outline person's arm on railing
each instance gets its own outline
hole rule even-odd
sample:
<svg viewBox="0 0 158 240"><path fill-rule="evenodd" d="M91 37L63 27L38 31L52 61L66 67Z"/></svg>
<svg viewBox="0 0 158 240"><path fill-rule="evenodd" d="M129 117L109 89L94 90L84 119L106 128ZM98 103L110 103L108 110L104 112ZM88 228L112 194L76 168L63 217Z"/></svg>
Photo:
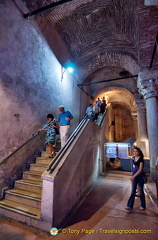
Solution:
<svg viewBox="0 0 158 240"><path fill-rule="evenodd" d="M48 126L49 128L48 122L46 126L45 124L45 127L41 129L38 130L38 134L39 133L42 131L48 131Z"/></svg>
<svg viewBox="0 0 158 240"><path fill-rule="evenodd" d="M38 133L42 131L47 131L49 129L40 129L39 128Z"/></svg>

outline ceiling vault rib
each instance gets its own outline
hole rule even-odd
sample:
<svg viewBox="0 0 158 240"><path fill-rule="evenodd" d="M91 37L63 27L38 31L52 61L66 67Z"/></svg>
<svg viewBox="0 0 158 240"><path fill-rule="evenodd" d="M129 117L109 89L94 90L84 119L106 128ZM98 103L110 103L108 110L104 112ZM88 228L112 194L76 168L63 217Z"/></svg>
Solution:
<svg viewBox="0 0 158 240"><path fill-rule="evenodd" d="M32 16L45 11L56 7L68 2L73 1L71 0L61 0L61 1L53 3L38 9L23 15L25 19L26 19Z"/></svg>
<svg viewBox="0 0 158 240"><path fill-rule="evenodd" d="M138 75L132 75L134 76L130 76L118 78L110 79L101 81L93 82L79 84L76 86L80 86L89 85L96 84L106 82L115 81L123 79L131 78L138 77Z"/></svg>

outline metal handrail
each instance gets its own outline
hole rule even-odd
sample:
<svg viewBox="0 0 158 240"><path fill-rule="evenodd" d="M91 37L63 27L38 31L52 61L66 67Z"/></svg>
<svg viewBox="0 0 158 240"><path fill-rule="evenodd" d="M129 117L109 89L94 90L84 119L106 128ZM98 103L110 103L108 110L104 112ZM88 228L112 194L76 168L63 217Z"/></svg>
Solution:
<svg viewBox="0 0 158 240"><path fill-rule="evenodd" d="M48 170L49 174L53 174L52 173L55 169L61 160L67 150L72 142L76 137L80 131L87 121L91 121L86 117L88 116L85 116L78 125L74 131L69 138L64 146L49 165L47 169L47 172ZM100 127L106 115L106 111L103 115L101 123L99 125Z"/></svg>
<svg viewBox="0 0 158 240"><path fill-rule="evenodd" d="M67 150L71 144L72 142L76 137L87 121L89 121L89 118L88 120L86 116L85 116L78 125L74 131L68 139L65 145L64 146L55 157L51 163L49 165L47 169L47 172L48 170L49 174L53 174L52 173L58 164L61 160Z"/></svg>
<svg viewBox="0 0 158 240"><path fill-rule="evenodd" d="M102 127L102 124L105 118L107 112L107 108L106 110L103 114L102 118L99 124L100 127Z"/></svg>
<svg viewBox="0 0 158 240"><path fill-rule="evenodd" d="M34 134L34 135L21 145L14 151L6 157L0 162L0 166L1 165L5 162L8 161L6 160L12 156L24 146L28 143L40 133L38 132ZM48 126L46 124L42 129L44 129Z"/></svg>

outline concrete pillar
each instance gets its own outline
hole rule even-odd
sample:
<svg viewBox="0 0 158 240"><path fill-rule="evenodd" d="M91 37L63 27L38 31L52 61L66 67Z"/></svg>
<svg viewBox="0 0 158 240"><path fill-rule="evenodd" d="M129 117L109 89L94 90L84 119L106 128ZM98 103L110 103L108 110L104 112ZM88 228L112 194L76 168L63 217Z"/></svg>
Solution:
<svg viewBox="0 0 158 240"><path fill-rule="evenodd" d="M137 108L137 112L138 128L138 144L141 149L143 152L145 157L148 158L149 158L149 147L147 131L146 113L146 109L144 99L142 99L140 93L134 95L134 96Z"/></svg>
<svg viewBox="0 0 158 240"><path fill-rule="evenodd" d="M158 7L158 0L145 0L144 3L146 6L150 6L157 5Z"/></svg>
<svg viewBox="0 0 158 240"><path fill-rule="evenodd" d="M136 143L135 141L134 145L138 144L139 146L138 141L138 124L137 115L137 111L131 111L131 115L133 120L133 123L135 131L135 135ZM130 154L131 155L133 155L133 150L131 147Z"/></svg>
<svg viewBox="0 0 158 240"><path fill-rule="evenodd" d="M53 221L53 203L54 197L53 199L54 191L54 178L53 180L52 175L48 174L47 171L45 171L42 176L43 182L42 194L41 211L41 217L44 221L52 223Z"/></svg>
<svg viewBox="0 0 158 240"><path fill-rule="evenodd" d="M157 92L158 86L158 71L156 70L154 71L148 71L140 72L138 78L138 85L139 91L144 97L146 105L147 117L147 124L149 141L150 159L150 168L151 176L153 180L158 180L158 176L157 172L155 168L156 162L156 160L158 156L158 99L157 101L158 94L158 90Z"/></svg>
<svg viewBox="0 0 158 240"><path fill-rule="evenodd" d="M137 112L133 111L132 113L131 111L131 115L132 117L135 130L135 138L138 139L138 130L137 117Z"/></svg>

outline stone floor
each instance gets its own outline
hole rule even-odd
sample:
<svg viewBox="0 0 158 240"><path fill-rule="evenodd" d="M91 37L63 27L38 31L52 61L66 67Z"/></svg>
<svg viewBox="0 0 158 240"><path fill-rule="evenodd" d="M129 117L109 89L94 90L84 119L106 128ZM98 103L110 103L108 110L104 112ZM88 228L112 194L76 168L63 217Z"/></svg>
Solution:
<svg viewBox="0 0 158 240"><path fill-rule="evenodd" d="M136 198L134 208L132 212L128 212L125 208L130 194L130 180L129 182L130 173L116 171L108 171L106 176L99 177L93 189L89 192L76 212L71 219L59 232L56 236L53 236L48 233L26 226L20 223L13 222L6 219L0 219L0 240L39 240L43 239L47 240L51 239L60 240L80 240L78 239L86 240L123 239L154 240L158 239L158 208L157 203L155 182L149 181L145 186L145 192L147 205L147 209L143 212L139 211L140 202L139 198Z"/></svg>

